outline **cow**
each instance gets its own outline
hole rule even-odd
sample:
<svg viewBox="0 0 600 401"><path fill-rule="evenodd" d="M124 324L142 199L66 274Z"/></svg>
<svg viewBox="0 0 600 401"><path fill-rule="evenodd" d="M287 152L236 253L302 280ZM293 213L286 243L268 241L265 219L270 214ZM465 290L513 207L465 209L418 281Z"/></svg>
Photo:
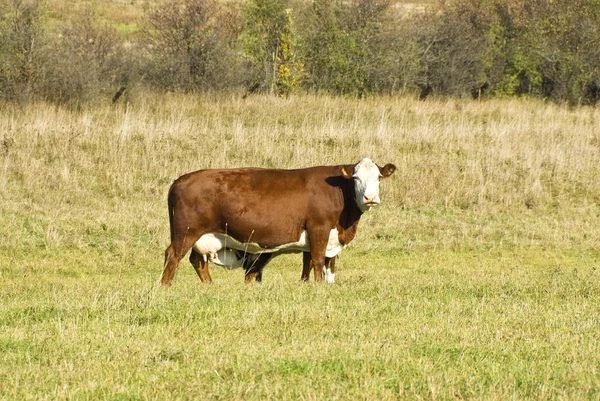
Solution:
<svg viewBox="0 0 600 401"><path fill-rule="evenodd" d="M362 214L380 203L379 191L380 181L394 173L396 166L390 163L381 168L367 157L355 164L311 167L295 170L251 168L217 169L200 170L183 175L174 181L168 193L168 201L171 241L165 252L164 267L161 281L163 285L170 285L181 259L191 250L190 261L201 281L212 282L208 262L228 268L244 268L246 282L261 281L264 267L275 255L303 252L303 267L301 279L307 282L312 269L316 281L335 282L335 258L354 238Z"/></svg>

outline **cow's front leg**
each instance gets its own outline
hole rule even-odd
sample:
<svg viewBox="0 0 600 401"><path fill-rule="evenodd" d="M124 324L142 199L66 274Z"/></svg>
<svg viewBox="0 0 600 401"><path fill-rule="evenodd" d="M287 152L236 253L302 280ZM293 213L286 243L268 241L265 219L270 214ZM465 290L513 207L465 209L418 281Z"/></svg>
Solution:
<svg viewBox="0 0 600 401"><path fill-rule="evenodd" d="M323 269L323 272L325 280L329 283L334 283L335 279L335 263L336 257L331 257L333 258L326 258L325 265Z"/></svg>
<svg viewBox="0 0 600 401"><path fill-rule="evenodd" d="M311 269L314 269L314 278L316 282L319 282L323 280L323 272L325 268L325 258L323 257L321 258L311 258Z"/></svg>
<svg viewBox="0 0 600 401"><path fill-rule="evenodd" d="M326 262L324 257L322 260L322 262L318 260L313 260L311 252L303 252L303 270L301 278L302 281L309 281L310 276L310 272L314 269L315 281L322 281L323 277L323 273L326 269Z"/></svg>
<svg viewBox="0 0 600 401"><path fill-rule="evenodd" d="M323 267L323 273L325 280L329 283L334 283L335 277L335 262L336 257L335 257L325 259L325 264ZM308 281L309 279L311 267L311 256L310 252L303 252L303 264L302 281Z"/></svg>
<svg viewBox="0 0 600 401"><path fill-rule="evenodd" d="M329 237L329 230L321 230L314 232L309 232L310 254L310 260L307 271L306 267L303 272L303 280L307 281L311 270L314 270L314 277L315 281L319 282L323 280L323 271L325 268L326 262L326 258L325 254Z"/></svg>

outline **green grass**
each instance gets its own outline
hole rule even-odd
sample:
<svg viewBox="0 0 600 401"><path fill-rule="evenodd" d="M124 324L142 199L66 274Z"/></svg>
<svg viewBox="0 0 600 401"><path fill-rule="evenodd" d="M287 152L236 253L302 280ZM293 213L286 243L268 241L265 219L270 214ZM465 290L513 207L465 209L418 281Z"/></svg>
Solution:
<svg viewBox="0 0 600 401"><path fill-rule="evenodd" d="M92 251L74 251L61 256L46 250L34 250L28 256L13 254L1 262L15 266L2 272L5 288L1 308L2 394L9 399L47 398L114 399L154 398L159 399L301 399L479 398L484 399L596 399L599 394L598 358L600 321L598 262L593 254L540 254L538 249L487 252L421 251L413 253L348 251L341 262L336 285L299 284L299 257L282 257L270 266L263 285L244 285L242 273L214 270L214 286L201 285L190 267L183 265L172 289L158 288L159 253L119 255Z"/></svg>
<svg viewBox="0 0 600 401"><path fill-rule="evenodd" d="M410 98L351 100L302 96L289 99L173 96L139 95L128 108L101 107L76 114L42 104L20 107L0 106L0 399L170 399L367 399L599 400L600 396L600 235L598 112L592 109L567 109L531 101L493 101L481 103L454 101L418 102ZM177 175L197 168L247 165L289 167L354 161L367 154L380 163L395 162L400 170L382 185L382 206L364 216L357 239L341 254L334 285L300 282L301 255L287 255L276 259L266 268L263 285L245 285L242 272L211 267L214 285L202 285L187 260L183 260L171 288L158 286L168 234L166 190Z"/></svg>

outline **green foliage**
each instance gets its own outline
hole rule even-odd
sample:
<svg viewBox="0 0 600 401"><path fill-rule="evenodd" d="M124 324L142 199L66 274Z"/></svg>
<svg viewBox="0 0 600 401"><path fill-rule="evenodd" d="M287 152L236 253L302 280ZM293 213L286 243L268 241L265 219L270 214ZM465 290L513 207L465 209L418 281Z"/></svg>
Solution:
<svg viewBox="0 0 600 401"><path fill-rule="evenodd" d="M304 66L302 62L296 59L295 45L293 24L292 13L292 9L286 9L286 22L280 34L279 46L276 60L277 64L276 83L278 96L287 95L296 90L301 86L301 81L304 77Z"/></svg>
<svg viewBox="0 0 600 401"><path fill-rule="evenodd" d="M343 94L363 95L380 91L383 85L377 74L378 71L384 70L388 67L383 61L387 43L382 40L386 16L390 6L388 1L378 2L371 0L357 0L349 3L336 1L316 0L308 11L305 18L308 22L304 40L306 68L310 75L313 88L318 91L322 91Z"/></svg>
<svg viewBox="0 0 600 401"><path fill-rule="evenodd" d="M460 97L490 97L534 96L572 104L595 104L600 98L600 6L597 0L551 1L454 0L416 4L389 0L316 0L309 2L297 0L250 0L242 3L207 0L166 0L153 6L130 4L127 8L138 8L144 20L134 22L116 16L118 11L98 13L99 6L92 1L84 9L57 16L59 12L35 0L0 0L0 98L16 100L44 98L62 104L81 105L102 99L109 100L120 87L145 86L170 91L199 91L204 90L262 92L284 95L301 88L314 91L354 96L394 93L400 90L420 91L421 99L433 94ZM69 52L76 52L73 62L69 63Z"/></svg>
<svg viewBox="0 0 600 401"><path fill-rule="evenodd" d="M240 44L248 64L248 75L246 85L253 91L259 90L273 92L275 91L276 80L278 65L277 59L280 43L280 36L288 21L286 11L290 5L288 0L250 0L246 3L244 11L245 23L244 28L239 37Z"/></svg>
<svg viewBox="0 0 600 401"><path fill-rule="evenodd" d="M596 1L578 0L568 4L560 2L551 6L539 6L532 17L532 21L538 24L538 31L542 39L542 44L539 48L540 64L540 70L548 84L546 95L557 101L566 101L572 104L579 103L583 100L596 101L595 97L591 98L585 92L587 87L597 86L600 68L596 60L600 57L599 43L600 35L600 21L597 16L599 7Z"/></svg>

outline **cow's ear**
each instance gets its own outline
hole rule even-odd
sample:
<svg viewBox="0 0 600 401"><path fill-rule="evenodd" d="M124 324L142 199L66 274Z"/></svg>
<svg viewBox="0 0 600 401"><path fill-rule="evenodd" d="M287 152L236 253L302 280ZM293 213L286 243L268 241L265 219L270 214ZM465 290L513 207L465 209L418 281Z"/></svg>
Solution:
<svg viewBox="0 0 600 401"><path fill-rule="evenodd" d="M345 177L346 179L350 179L353 177L354 173L354 167L343 166L341 169L341 172L344 178Z"/></svg>
<svg viewBox="0 0 600 401"><path fill-rule="evenodd" d="M380 172L383 177L388 177L393 174L396 170L396 166L394 164L388 163L382 168L380 168Z"/></svg>

